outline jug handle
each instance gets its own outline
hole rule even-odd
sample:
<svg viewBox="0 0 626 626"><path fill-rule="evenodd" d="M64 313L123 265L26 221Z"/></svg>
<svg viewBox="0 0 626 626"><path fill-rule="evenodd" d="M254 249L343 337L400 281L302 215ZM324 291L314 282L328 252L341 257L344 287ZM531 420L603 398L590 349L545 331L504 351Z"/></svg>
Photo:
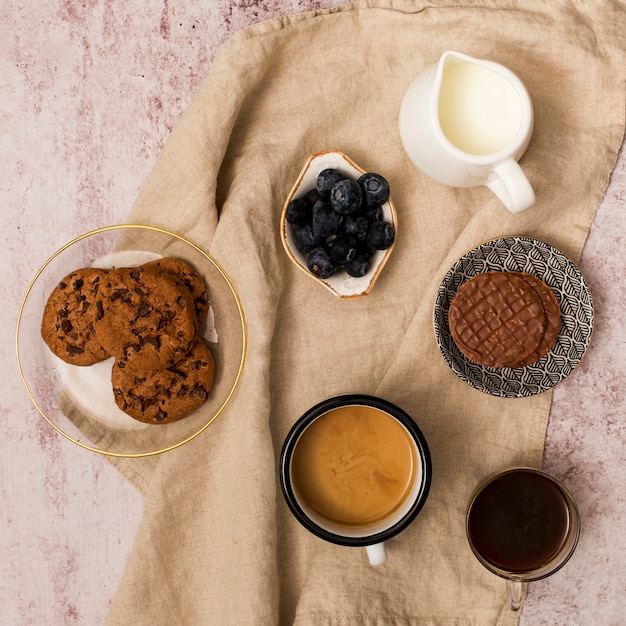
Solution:
<svg viewBox="0 0 626 626"><path fill-rule="evenodd" d="M519 213L524 211L534 204L535 200L535 193L523 171L515 159L511 158L496 165L492 171L486 185L502 202L511 213Z"/></svg>

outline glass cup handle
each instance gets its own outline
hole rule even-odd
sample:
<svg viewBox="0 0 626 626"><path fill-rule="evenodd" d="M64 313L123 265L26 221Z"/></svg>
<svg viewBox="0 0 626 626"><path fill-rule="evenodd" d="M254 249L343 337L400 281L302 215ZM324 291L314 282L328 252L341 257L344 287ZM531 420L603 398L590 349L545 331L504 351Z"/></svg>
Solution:
<svg viewBox="0 0 626 626"><path fill-rule="evenodd" d="M366 545L366 551L371 565L376 566L381 565L387 561L387 555L385 547L384 542L370 545Z"/></svg>
<svg viewBox="0 0 626 626"><path fill-rule="evenodd" d="M506 580L507 588L507 592L510 603L511 611L518 611L521 607L523 603L524 599L524 591L523 582L516 580Z"/></svg>

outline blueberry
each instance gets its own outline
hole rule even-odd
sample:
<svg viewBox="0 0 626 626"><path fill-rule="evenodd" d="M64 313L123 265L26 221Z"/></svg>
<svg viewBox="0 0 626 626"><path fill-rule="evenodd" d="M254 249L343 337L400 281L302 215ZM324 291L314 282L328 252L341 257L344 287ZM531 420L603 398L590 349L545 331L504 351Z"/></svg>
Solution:
<svg viewBox="0 0 626 626"><path fill-rule="evenodd" d="M353 237L344 234L340 234L329 244L329 253L332 260L339 265L343 265L349 262L355 257L357 250L357 242Z"/></svg>
<svg viewBox="0 0 626 626"><path fill-rule="evenodd" d="M312 214L311 208L304 199L295 199L288 203L286 214L286 221L291 224L301 226L310 223Z"/></svg>
<svg viewBox="0 0 626 626"><path fill-rule="evenodd" d="M303 197L304 201L312 208L318 201L323 199L319 192L318 192L316 188L311 188Z"/></svg>
<svg viewBox="0 0 626 626"><path fill-rule="evenodd" d="M382 207L379 205L374 205L369 207L365 207L362 212L363 214L370 224L377 221L382 221L384 216L383 215Z"/></svg>
<svg viewBox="0 0 626 626"><path fill-rule="evenodd" d="M335 264L324 247L317 247L310 252L307 259L307 266L310 272L322 279L332 276L335 272L336 268Z"/></svg>
<svg viewBox="0 0 626 626"><path fill-rule="evenodd" d="M296 225L292 227L293 242L297 249L301 252L306 254L316 247L323 245L325 240L324 238L317 237L313 234L313 230L311 224L306 224L302 226Z"/></svg>
<svg viewBox="0 0 626 626"><path fill-rule="evenodd" d="M363 193L359 184L355 181L348 179L344 179L335 183L330 192L330 201L334 209L338 212L344 214L354 213L361 207L363 199Z"/></svg>
<svg viewBox="0 0 626 626"><path fill-rule="evenodd" d="M364 197L364 202L366 206L381 205L385 203L389 197L389 185L386 179L377 173L365 173L357 180L363 191Z"/></svg>
<svg viewBox="0 0 626 626"><path fill-rule="evenodd" d="M357 255L361 253L365 254L369 257L371 257L377 252L377 248L370 244L367 238L363 242L359 241L358 244Z"/></svg>
<svg viewBox="0 0 626 626"><path fill-rule="evenodd" d="M318 175L316 182L316 189L322 198L327 200L330 195L332 187L339 181L346 177L336 169L332 168L328 168L321 171Z"/></svg>
<svg viewBox="0 0 626 626"><path fill-rule="evenodd" d="M367 236L369 225L367 218L363 215L359 214L351 214L345 216L343 224L343 230L345 234L352 236L359 241L364 241Z"/></svg>
<svg viewBox="0 0 626 626"><path fill-rule="evenodd" d="M384 221L378 221L371 224L368 232L367 241L368 244L379 250L383 250L388 248L393 244L395 237L395 230L392 224Z"/></svg>
<svg viewBox="0 0 626 626"><path fill-rule="evenodd" d="M344 265L344 269L349 276L356 277L361 277L368 273L370 265L370 257L365 253L359 253L350 261Z"/></svg>
<svg viewBox="0 0 626 626"><path fill-rule="evenodd" d="M320 237L324 238L336 235L340 232L343 219L341 215L335 211L329 203L323 201L319 201L314 206L312 212L312 225L313 233L316 237Z"/></svg>

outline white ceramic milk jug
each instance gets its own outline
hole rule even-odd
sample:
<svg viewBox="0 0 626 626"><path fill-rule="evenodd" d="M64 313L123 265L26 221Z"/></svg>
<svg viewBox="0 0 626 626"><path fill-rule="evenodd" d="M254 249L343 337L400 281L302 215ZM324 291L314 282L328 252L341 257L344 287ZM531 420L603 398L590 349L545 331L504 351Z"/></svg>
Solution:
<svg viewBox="0 0 626 626"><path fill-rule="evenodd" d="M456 51L445 51L437 64L428 68L415 79L405 94L400 110L399 125L401 139L408 156L421 171L436 181L455 187L487 186L512 213L523 212L535 202L535 194L518 161L528 146L532 134L534 121L532 102L526 88L515 74L505 67L492 61L476 59Z"/></svg>

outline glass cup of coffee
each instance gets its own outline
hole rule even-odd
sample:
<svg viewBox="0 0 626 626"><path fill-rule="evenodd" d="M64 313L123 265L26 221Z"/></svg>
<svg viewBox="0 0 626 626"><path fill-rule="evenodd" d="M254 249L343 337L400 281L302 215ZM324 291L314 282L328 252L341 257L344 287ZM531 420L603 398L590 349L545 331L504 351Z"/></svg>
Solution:
<svg viewBox="0 0 626 626"><path fill-rule="evenodd" d="M365 547L371 564L380 565L388 559L384 542L404 530L415 518L425 503L431 484L432 467L429 450L424 435L410 416L392 403L373 396L352 394L330 398L309 409L294 425L285 439L280 458L280 483L287 505L298 521L317 537L339 545Z"/></svg>
<svg viewBox="0 0 626 626"><path fill-rule="evenodd" d="M506 580L511 609L515 612L521 608L523 600L523 583L542 579L556 572L568 561L577 546L580 530L580 515L573 497L561 482L542 471L527 467L511 467L488 476L477 486L471 497L466 516L466 531L469 544L476 557L487 569Z"/></svg>

